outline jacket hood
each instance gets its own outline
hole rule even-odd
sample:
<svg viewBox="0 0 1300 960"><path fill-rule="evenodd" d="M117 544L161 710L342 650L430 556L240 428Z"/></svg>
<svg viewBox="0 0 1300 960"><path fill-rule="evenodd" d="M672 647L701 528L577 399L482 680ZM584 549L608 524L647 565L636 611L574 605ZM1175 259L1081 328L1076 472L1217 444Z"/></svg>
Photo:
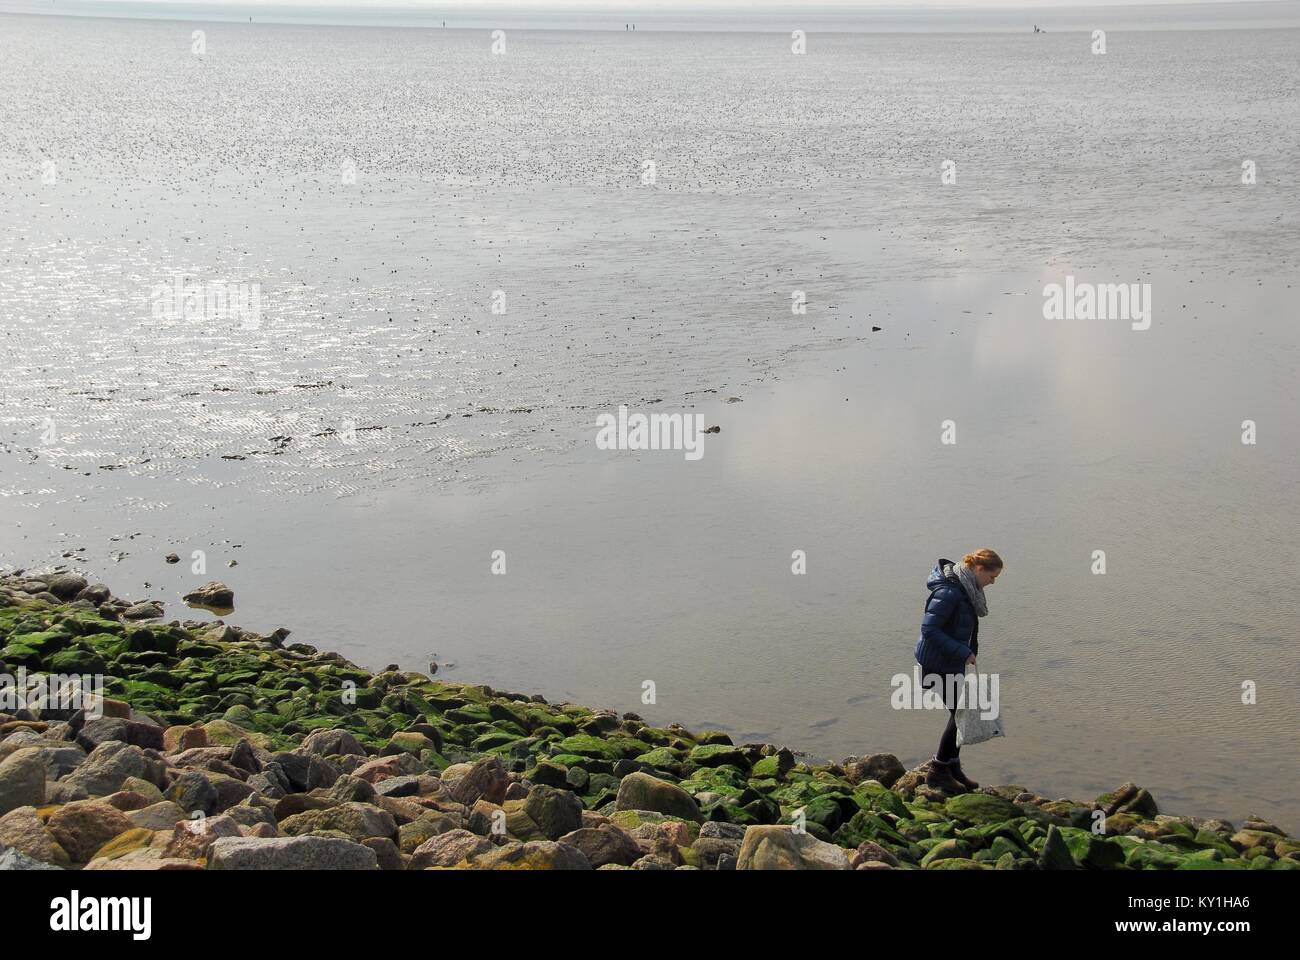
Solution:
<svg viewBox="0 0 1300 960"><path fill-rule="evenodd" d="M940 558L937 562L927 578L926 586L928 590L932 591L945 581L958 582L956 577L946 577L944 571L945 567L955 565L954 561L944 558Z"/></svg>

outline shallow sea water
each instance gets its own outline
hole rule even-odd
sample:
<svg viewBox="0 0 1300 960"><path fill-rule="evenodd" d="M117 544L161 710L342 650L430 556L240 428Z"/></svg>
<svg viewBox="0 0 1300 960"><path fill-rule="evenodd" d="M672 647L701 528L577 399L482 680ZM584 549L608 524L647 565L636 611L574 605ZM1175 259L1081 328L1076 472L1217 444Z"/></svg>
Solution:
<svg viewBox="0 0 1300 960"><path fill-rule="evenodd" d="M17 567L71 563L127 596L165 599L172 617L196 579L222 578L236 590L236 624L274 628L372 666L442 664L448 677L726 730L832 758L887 749L911 765L932 752L944 717L890 709L890 677L909 671L926 575L935 558L990 544L1008 560L981 630L981 668L999 672L1007 740L968 748L963 764L977 779L1086 798L1134 778L1175 813L1270 816L1293 829L1296 685L1296 273L1300 210L1292 161L1300 128L1300 34L1293 30L1111 33L1106 57L1088 56L1086 34L820 36L800 58L776 35L512 32L501 57L483 32L210 24L204 57L190 53L191 23L0 17L0 340L6 357L0 420L0 561ZM594 418L619 406L698 413L721 428L695 463L678 453L597 451ZM1044 321L1042 287L1065 278L1152 284L1153 327L1134 332L1126 321ZM178 273L200 283L258 283L260 323L156 318L150 294ZM161 559L206 550L206 576ZM1255 160L1260 183L1240 185L1241 160ZM942 160L956 160L958 184L940 186ZM791 576L791 551L807 551L808 574ZM1256 446L1239 442L1244 418L1259 424ZM506 550L507 575L490 574L491 551ZM1259 682L1258 704L1239 703L1246 680ZM956 421L957 444L939 443L944 419ZM1107 551L1107 575L1090 573L1095 549ZM807 314L791 313L793 290L806 292Z"/></svg>

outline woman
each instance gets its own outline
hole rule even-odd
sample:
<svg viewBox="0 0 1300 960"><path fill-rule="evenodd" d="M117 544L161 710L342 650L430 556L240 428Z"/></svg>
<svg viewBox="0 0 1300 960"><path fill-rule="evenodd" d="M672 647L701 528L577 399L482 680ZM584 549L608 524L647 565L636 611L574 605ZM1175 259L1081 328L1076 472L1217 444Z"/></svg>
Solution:
<svg viewBox="0 0 1300 960"><path fill-rule="evenodd" d="M956 736L956 698L964 679L966 665L975 665L978 646L978 619L988 614L984 589L995 582L1003 567L1003 561L993 550L985 548L966 555L960 564L940 558L926 581L931 594L927 601L914 654L924 672L923 685L932 687L936 678L943 683L944 704L949 709L949 719L926 775L927 785L949 792L975 789L980 785L966 776L960 766Z"/></svg>

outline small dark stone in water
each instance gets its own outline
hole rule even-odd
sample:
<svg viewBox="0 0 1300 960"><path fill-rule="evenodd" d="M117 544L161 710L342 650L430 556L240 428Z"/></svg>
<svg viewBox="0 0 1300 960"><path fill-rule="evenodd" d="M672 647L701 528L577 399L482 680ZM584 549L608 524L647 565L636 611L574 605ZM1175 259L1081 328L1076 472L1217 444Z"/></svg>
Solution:
<svg viewBox="0 0 1300 960"><path fill-rule="evenodd" d="M233 608L233 591L223 583L216 581L212 581L184 595L183 599L188 603L213 608Z"/></svg>
<svg viewBox="0 0 1300 960"><path fill-rule="evenodd" d="M173 564L178 563L180 558L176 553L171 553L166 555L164 559L169 564Z"/></svg>

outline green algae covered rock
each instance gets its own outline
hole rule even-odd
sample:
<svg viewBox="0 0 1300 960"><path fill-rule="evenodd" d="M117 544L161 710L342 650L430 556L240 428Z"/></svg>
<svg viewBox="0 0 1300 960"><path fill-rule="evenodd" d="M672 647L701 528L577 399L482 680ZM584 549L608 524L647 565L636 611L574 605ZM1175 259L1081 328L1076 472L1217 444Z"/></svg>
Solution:
<svg viewBox="0 0 1300 960"><path fill-rule="evenodd" d="M208 722L202 725L209 744L213 746L234 746L241 740L247 740L254 746L266 748L271 745L270 737L239 725L228 720L219 718Z"/></svg>
<svg viewBox="0 0 1300 960"><path fill-rule="evenodd" d="M1154 842L1149 842L1136 845L1129 849L1125 857L1125 865L1133 869L1177 869L1182 865L1186 858L1178 848Z"/></svg>
<svg viewBox="0 0 1300 960"><path fill-rule="evenodd" d="M875 781L867 781L857 785L852 796L863 808L879 813L888 813L902 819L912 819L912 812L899 795Z"/></svg>
<svg viewBox="0 0 1300 960"><path fill-rule="evenodd" d="M783 749L760 759L752 766L751 776L755 778L770 778L776 780L783 780L795 766L794 757L789 750Z"/></svg>
<svg viewBox="0 0 1300 960"><path fill-rule="evenodd" d="M846 846L856 847L867 841L873 841L888 847L892 846L907 847L910 841L882 817L868 810L860 810L834 833L835 841Z"/></svg>
<svg viewBox="0 0 1300 960"><path fill-rule="evenodd" d="M1094 834L1087 830L1071 827L1056 828L1064 840L1075 863L1082 867L1090 869L1115 869L1125 865L1126 853L1124 847L1110 839Z"/></svg>
<svg viewBox="0 0 1300 960"><path fill-rule="evenodd" d="M617 743L587 734L576 734L561 741L558 746L562 753L573 754L584 757L592 757L609 761L616 761L623 758L623 750Z"/></svg>
<svg viewBox="0 0 1300 960"><path fill-rule="evenodd" d="M1068 846L1056 825L1052 825L1048 829L1046 835L1042 840L1038 860L1038 866L1042 869L1076 869L1076 864Z"/></svg>
<svg viewBox="0 0 1300 960"><path fill-rule="evenodd" d="M1022 812L1018 806L1010 801L994 795L979 793L965 793L951 797L944 803L944 812L953 819L968 823L980 824L1006 821L1020 816Z"/></svg>
<svg viewBox="0 0 1300 960"><path fill-rule="evenodd" d="M716 743L697 746L690 750L688 757L691 762L700 766L713 767L728 765L744 770L749 769L750 764L743 751L729 744Z"/></svg>
<svg viewBox="0 0 1300 960"><path fill-rule="evenodd" d="M656 747L637 757L638 762L652 766L660 770L679 775L685 771L686 764L678 753L668 747Z"/></svg>
<svg viewBox="0 0 1300 960"><path fill-rule="evenodd" d="M53 673L91 675L106 673L108 663L94 648L77 646L65 649L53 654L45 662L49 671Z"/></svg>
<svg viewBox="0 0 1300 960"><path fill-rule="evenodd" d="M931 846L922 858L920 864L924 869L937 861L950 858L969 858L972 851L970 844L963 840L957 839L943 839Z"/></svg>
<svg viewBox="0 0 1300 960"><path fill-rule="evenodd" d="M641 772L633 772L622 778L616 798L616 810L651 811L697 822L704 822L699 806L694 798L680 787Z"/></svg>
<svg viewBox="0 0 1300 960"><path fill-rule="evenodd" d="M630 833L634 833L644 827L657 827L664 824L681 824L687 835L692 841L699 836L700 826L698 822L651 811L641 810L618 810L611 813L610 818L615 824Z"/></svg>

